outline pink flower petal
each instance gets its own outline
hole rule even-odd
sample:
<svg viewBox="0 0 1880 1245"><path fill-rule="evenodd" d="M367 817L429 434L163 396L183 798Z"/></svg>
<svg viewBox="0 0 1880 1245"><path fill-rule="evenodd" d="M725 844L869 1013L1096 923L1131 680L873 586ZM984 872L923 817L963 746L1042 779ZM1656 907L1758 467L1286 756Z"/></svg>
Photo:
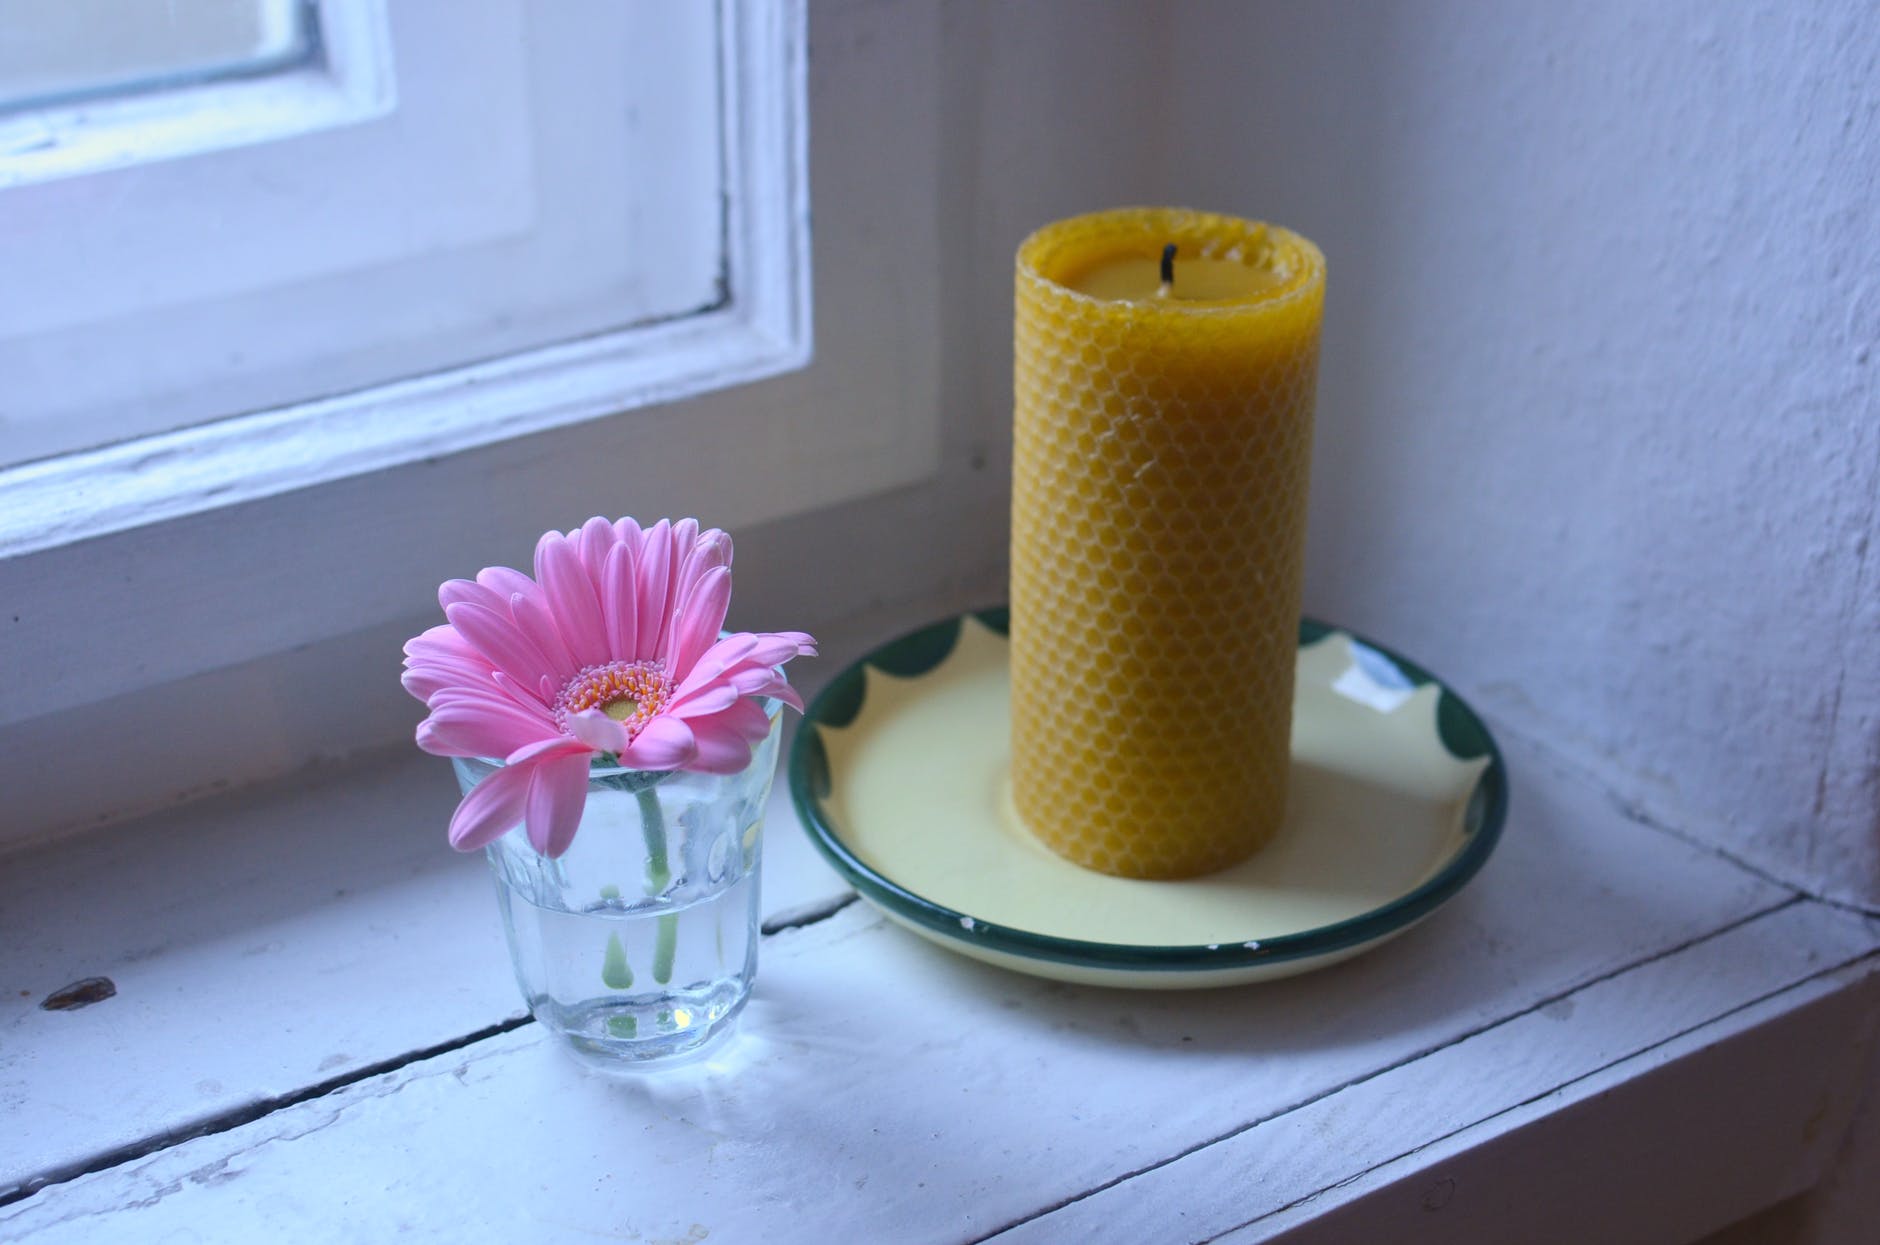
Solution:
<svg viewBox="0 0 1880 1245"><path fill-rule="evenodd" d="M768 670L802 653L804 640L809 639L801 633L741 633L720 640L701 656L675 690L675 697L682 697L711 682L736 679L745 680L749 670ZM737 684L745 694L754 694L748 681ZM783 699L801 711L794 694ZM777 694L767 690L756 694Z"/></svg>
<svg viewBox="0 0 1880 1245"><path fill-rule="evenodd" d="M729 685L742 696L772 697L800 712L804 711L800 696L781 674L773 669L754 667L741 670L728 677Z"/></svg>
<svg viewBox="0 0 1880 1245"><path fill-rule="evenodd" d="M675 691L681 695L718 678L728 670L735 669L755 647L757 637L746 632L719 640L702 654L680 681Z"/></svg>
<svg viewBox="0 0 1880 1245"><path fill-rule="evenodd" d="M713 721L732 726L748 742L755 743L769 733L771 723L770 716L758 702L745 698L724 713L717 716Z"/></svg>
<svg viewBox="0 0 1880 1245"><path fill-rule="evenodd" d="M700 525L695 518L684 518L672 524L672 568L670 582L673 586L671 594L675 601L687 581L683 578L683 569L694 553L698 542Z"/></svg>
<svg viewBox="0 0 1880 1245"><path fill-rule="evenodd" d="M767 633L774 638L792 641L798 645L798 655L805 656L818 656L817 642L807 633L795 631Z"/></svg>
<svg viewBox="0 0 1880 1245"><path fill-rule="evenodd" d="M472 602L496 610L505 599L483 585L470 580L452 579L441 584L438 590L439 607L447 610L453 604L461 602Z"/></svg>
<svg viewBox="0 0 1880 1245"><path fill-rule="evenodd" d="M755 702L742 700L723 713L691 721L697 741L699 755L687 768L709 773L726 774L737 773L751 762L754 744L768 733L769 719Z"/></svg>
<svg viewBox="0 0 1880 1245"><path fill-rule="evenodd" d="M474 851L496 839L523 820L525 802L530 786L530 773L528 767L505 767L498 769L480 782L463 798L452 817L448 834L451 845L459 851Z"/></svg>
<svg viewBox="0 0 1880 1245"><path fill-rule="evenodd" d="M493 668L480 658L473 660L411 659L401 678L401 684L413 695L429 704L440 694L456 688L493 685Z"/></svg>
<svg viewBox="0 0 1880 1245"><path fill-rule="evenodd" d="M619 754L622 764L632 768L647 770L669 770L687 767L696 754L697 747L693 731L685 722L660 714L650 720L628 748Z"/></svg>
<svg viewBox="0 0 1880 1245"><path fill-rule="evenodd" d="M725 618L732 592L731 571L725 567L712 567L693 585L677 616L668 648L667 671L676 679L683 678L703 654L712 646Z"/></svg>
<svg viewBox="0 0 1880 1245"><path fill-rule="evenodd" d="M730 539L714 529L699 536L694 546L684 559L680 570L679 581L682 585L695 583L705 572L715 567L728 567L730 563Z"/></svg>
<svg viewBox="0 0 1880 1245"><path fill-rule="evenodd" d="M400 678L401 686L413 697L428 704L437 693L454 684L454 676L434 665L426 665L413 669L408 669L402 673Z"/></svg>
<svg viewBox="0 0 1880 1245"><path fill-rule="evenodd" d="M683 699L675 698L667 707L666 712L676 717L688 719L722 712L740 699L740 694L728 684L718 683L701 688Z"/></svg>
<svg viewBox="0 0 1880 1245"><path fill-rule="evenodd" d="M708 730L698 733L698 755L687 769L699 772L723 775L737 774L750 764L753 754L752 745L733 732Z"/></svg>
<svg viewBox="0 0 1880 1245"><path fill-rule="evenodd" d="M613 524L601 516L595 516L586 521L580 529L578 544L579 555L590 581L599 583L605 562L616 542Z"/></svg>
<svg viewBox="0 0 1880 1245"><path fill-rule="evenodd" d="M613 526L616 540L627 545L632 552L637 556L644 543L644 535L639 524L630 517L624 517L615 521Z"/></svg>
<svg viewBox="0 0 1880 1245"><path fill-rule="evenodd" d="M466 657L475 655L475 650L449 624L442 624L430 628L405 643L402 651L410 657Z"/></svg>
<svg viewBox="0 0 1880 1245"><path fill-rule="evenodd" d="M447 608L446 612L453 626L483 657L524 687L533 687L550 669L548 661L537 646L523 634L506 612L502 614L473 603L461 602Z"/></svg>
<svg viewBox="0 0 1880 1245"><path fill-rule="evenodd" d="M550 612L549 605L543 597L514 594L507 603L510 614L518 629L537 646L549 663L551 672L558 683L564 683L586 664L577 660L566 644Z"/></svg>
<svg viewBox="0 0 1880 1245"><path fill-rule="evenodd" d="M496 594L498 599L506 601L517 592L529 595L540 593L539 586L527 576L509 567L487 567L478 573L476 581Z"/></svg>
<svg viewBox="0 0 1880 1245"><path fill-rule="evenodd" d="M603 615L611 659L627 661L641 660L652 655L637 652L638 605L634 555L630 543L622 542L613 546L607 557L601 580Z"/></svg>
<svg viewBox="0 0 1880 1245"><path fill-rule="evenodd" d="M802 654L802 647L793 639L765 633L743 633L751 642L728 668L734 669L746 665L778 666ZM729 640L742 637L728 637L721 645Z"/></svg>
<svg viewBox="0 0 1880 1245"><path fill-rule="evenodd" d="M670 651L676 642L671 628L695 590L699 580L709 571L724 564L719 555L728 550L716 540L707 540L696 519L684 519L673 525L673 568L667 595L668 629L662 639L662 652Z"/></svg>
<svg viewBox="0 0 1880 1245"><path fill-rule="evenodd" d="M525 811L528 838L537 851L552 859L565 853L578 830L587 795L589 765L585 755L570 754L551 757L536 764L528 787Z"/></svg>
<svg viewBox="0 0 1880 1245"><path fill-rule="evenodd" d="M448 703L482 703L517 709L526 713L533 719L547 722L553 719L546 706L531 698L518 700L508 688L515 686L500 672L492 672L481 680L459 682L440 691L432 700L433 707Z"/></svg>
<svg viewBox="0 0 1880 1245"><path fill-rule="evenodd" d="M463 654L407 656L402 663L405 669L414 671L432 669L446 673L467 684L483 685L489 682L495 669L487 660L476 654L466 644Z"/></svg>
<svg viewBox="0 0 1880 1245"><path fill-rule="evenodd" d="M558 734L523 746L504 758L505 765L510 766L526 764L545 756L566 754L571 755L577 754L591 758L592 752L586 745L575 739Z"/></svg>
<svg viewBox="0 0 1880 1245"><path fill-rule="evenodd" d="M589 709L568 717L568 726L574 737L596 751L619 754L628 747L629 739L628 732L623 724L609 718L599 710Z"/></svg>
<svg viewBox="0 0 1880 1245"><path fill-rule="evenodd" d="M545 710L551 698L528 690L526 686L509 677L505 672L499 670L492 674L491 681L506 695L518 703L527 707Z"/></svg>
<svg viewBox="0 0 1880 1245"><path fill-rule="evenodd" d="M518 708L485 701L461 700L436 707L418 729L417 740L420 748L435 755L474 757L503 757L541 738L548 724L532 718Z"/></svg>
<svg viewBox="0 0 1880 1245"><path fill-rule="evenodd" d="M496 751L482 751L474 755L502 757L532 741L562 737L559 725L544 707L532 701L518 702L500 687L492 685L485 689L460 687L444 689L431 699L429 705L432 718L448 709L450 717L459 718L469 714L491 715L514 724L518 738L506 748Z"/></svg>
<svg viewBox="0 0 1880 1245"><path fill-rule="evenodd" d="M549 610L579 666L604 663L609 658L599 602L593 582L588 576L573 543L551 533L538 542L535 560L537 575L546 596Z"/></svg>
<svg viewBox="0 0 1880 1245"><path fill-rule="evenodd" d="M772 686L784 680L774 668L753 665L743 666L724 676L724 682L743 696L764 696Z"/></svg>
<svg viewBox="0 0 1880 1245"><path fill-rule="evenodd" d="M699 538L700 546L712 550L715 565L731 566L733 561L733 542L729 534L720 529L713 528L702 532Z"/></svg>
<svg viewBox="0 0 1880 1245"><path fill-rule="evenodd" d="M663 519L645 532L645 541L636 558L637 636L636 644L639 653L656 657L665 651L661 646L667 625L669 579L671 568L671 536L669 523Z"/></svg>
<svg viewBox="0 0 1880 1245"><path fill-rule="evenodd" d="M746 659L753 664L769 667L774 667L804 654L803 647L795 638L789 636L759 633L755 637L756 642Z"/></svg>

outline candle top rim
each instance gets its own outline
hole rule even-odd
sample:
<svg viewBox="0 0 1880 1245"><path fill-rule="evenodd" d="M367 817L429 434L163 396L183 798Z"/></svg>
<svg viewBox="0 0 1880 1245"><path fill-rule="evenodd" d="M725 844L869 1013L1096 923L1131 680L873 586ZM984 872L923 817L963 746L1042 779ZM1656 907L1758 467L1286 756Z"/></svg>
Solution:
<svg viewBox="0 0 1880 1245"><path fill-rule="evenodd" d="M1098 307L1126 309L1129 314L1181 316L1269 312L1323 291L1325 263L1321 251L1305 237L1277 225L1222 214L1178 208L1125 207L1078 215L1045 225L1028 236L1018 250L1018 277L1048 288L1052 296ZM1172 241L1188 259L1237 260L1276 278L1271 285L1247 293L1214 298L1111 297L1087 293L1068 283L1098 266L1121 259L1154 259Z"/></svg>

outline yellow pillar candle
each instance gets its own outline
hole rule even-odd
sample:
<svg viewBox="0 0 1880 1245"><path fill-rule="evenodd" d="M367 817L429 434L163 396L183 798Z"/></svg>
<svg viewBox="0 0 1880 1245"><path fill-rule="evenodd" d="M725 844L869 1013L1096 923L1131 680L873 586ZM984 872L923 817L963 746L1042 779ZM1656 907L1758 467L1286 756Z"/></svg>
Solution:
<svg viewBox="0 0 1880 1245"><path fill-rule="evenodd" d="M1053 223L1026 239L1017 255L1013 517L1010 608L1013 802L1029 830L1056 853L1087 867L1128 877L1177 878L1213 871L1248 857L1272 837L1284 815L1313 407L1324 280L1324 259L1312 242L1280 228L1223 216L1169 209L1123 209Z"/></svg>

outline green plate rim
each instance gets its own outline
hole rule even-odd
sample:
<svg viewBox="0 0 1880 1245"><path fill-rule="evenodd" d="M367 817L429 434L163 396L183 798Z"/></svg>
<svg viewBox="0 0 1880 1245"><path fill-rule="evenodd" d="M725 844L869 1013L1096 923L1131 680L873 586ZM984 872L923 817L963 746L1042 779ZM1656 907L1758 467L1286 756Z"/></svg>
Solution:
<svg viewBox="0 0 1880 1245"><path fill-rule="evenodd" d="M1308 617L1300 623L1300 648L1312 647L1339 633L1390 663L1415 686L1438 685L1437 731L1445 748L1460 759L1488 758L1464 809L1464 845L1424 882L1379 907L1342 921L1258 940L1256 946L1175 944L1142 946L1065 938L1006 926L930 901L873 869L850 851L822 809L829 782L828 762L818 725L845 726L859 714L865 694L865 666L900 677L914 677L936 667L953 650L965 618L972 616L1000 634L1007 634L1008 611L997 605L941 619L888 640L842 670L809 704L789 750L788 781L792 803L813 844L841 876L878 907L961 945L1021 958L1108 972L1227 972L1328 955L1367 944L1405 929L1438 908L1479 871L1500 839L1509 803L1508 772L1498 744L1473 707L1421 665L1356 632Z"/></svg>

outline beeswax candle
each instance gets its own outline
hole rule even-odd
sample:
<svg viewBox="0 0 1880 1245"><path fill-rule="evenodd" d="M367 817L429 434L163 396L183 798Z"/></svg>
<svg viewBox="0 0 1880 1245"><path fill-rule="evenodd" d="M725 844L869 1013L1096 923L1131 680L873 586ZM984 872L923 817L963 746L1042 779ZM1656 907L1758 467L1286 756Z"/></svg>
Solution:
<svg viewBox="0 0 1880 1245"><path fill-rule="evenodd" d="M1029 830L1054 852L1090 868L1134 878L1178 878L1214 871L1248 857L1273 836L1284 814L1313 406L1324 279L1323 257L1308 240L1276 227L1223 216L1168 209L1127 209L1064 220L1034 233L1018 250L1010 615L1013 803ZM1164 248L1174 244L1173 273L1163 272Z"/></svg>

